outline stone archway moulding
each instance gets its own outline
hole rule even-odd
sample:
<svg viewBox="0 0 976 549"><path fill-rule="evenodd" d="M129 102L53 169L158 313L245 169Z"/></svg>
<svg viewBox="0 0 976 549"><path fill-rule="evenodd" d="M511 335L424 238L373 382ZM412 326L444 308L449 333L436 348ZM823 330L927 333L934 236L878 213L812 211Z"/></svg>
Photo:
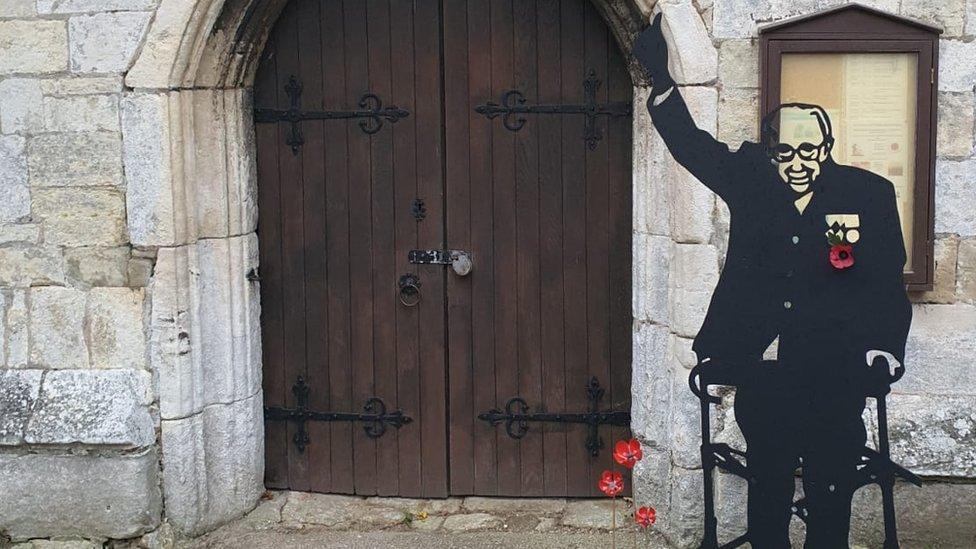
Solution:
<svg viewBox="0 0 976 549"><path fill-rule="evenodd" d="M253 508L263 490L263 431L259 291L246 274L257 267L256 171L249 90L267 34L287 0L162 0L138 56L124 79L128 91L122 101L123 147L128 221L133 245L157 248L157 262L151 285L150 355L159 397L164 498L167 520L182 533L200 534ZM636 388L650 371L644 362L661 363L667 355L638 336L642 323L668 334L667 264L671 254L669 234L648 230L664 196L659 178L650 178L664 161L643 113L644 89L635 92L634 181L634 228L635 403L646 396ZM626 53L654 3L645 0L593 0ZM638 425L634 431L654 444L663 444ZM632 69L635 84L643 82L643 75ZM635 404L635 417L648 416ZM653 274L645 265L657 265Z"/></svg>

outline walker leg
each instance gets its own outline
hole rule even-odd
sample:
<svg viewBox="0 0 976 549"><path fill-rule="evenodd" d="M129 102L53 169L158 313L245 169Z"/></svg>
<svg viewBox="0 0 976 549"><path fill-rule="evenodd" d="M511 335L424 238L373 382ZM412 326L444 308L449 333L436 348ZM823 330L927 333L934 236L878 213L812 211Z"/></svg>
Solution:
<svg viewBox="0 0 976 549"><path fill-rule="evenodd" d="M893 491L895 478L893 470L889 469L883 473L879 483L882 493L883 513L885 534L884 549L899 549L896 524L896 517ZM886 406L886 397L882 395L876 399L877 403L879 442L879 454L889 460L890 454Z"/></svg>
<svg viewBox="0 0 976 549"><path fill-rule="evenodd" d="M717 534L717 522L714 505L714 457L711 449L710 430L710 412L707 385L703 385L700 398L701 408L701 454L704 494L704 528L701 549L717 549L718 545Z"/></svg>

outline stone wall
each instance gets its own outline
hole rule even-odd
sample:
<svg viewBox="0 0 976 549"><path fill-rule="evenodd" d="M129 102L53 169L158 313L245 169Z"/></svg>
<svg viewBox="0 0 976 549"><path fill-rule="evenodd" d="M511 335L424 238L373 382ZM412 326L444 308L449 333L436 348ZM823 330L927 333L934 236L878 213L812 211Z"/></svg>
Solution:
<svg viewBox="0 0 976 549"><path fill-rule="evenodd" d="M908 372L889 398L889 421L894 459L931 480L924 488L898 487L899 506L914 516L902 524L902 540L955 543L975 538L976 509L956 503L972 499L976 437L976 369L971 365L976 348L976 292L974 253L976 245L976 161L974 157L974 113L976 1L881 0L863 3L943 27L940 64L938 157L936 180L936 273L933 291L913 293L914 317L906 360ZM722 262L728 232L728 214L724 204L672 160L651 125L644 104L648 93L635 93L634 256L634 431L651 449L636 475L638 497L659 507L660 529L678 546L696 546L701 534L702 490L697 399L687 389L687 375L697 361L690 345L701 323ZM733 147L758 137L758 25L843 3L829 0L663 0L651 9L662 11L673 57L672 70L697 124ZM719 473L717 491L720 537L728 540L744 530L745 486L741 479ZM877 493L864 491L855 522L855 539L872 546L882 541ZM731 413L731 394L714 414L715 439L744 446ZM864 414L871 432L877 433L872 410Z"/></svg>

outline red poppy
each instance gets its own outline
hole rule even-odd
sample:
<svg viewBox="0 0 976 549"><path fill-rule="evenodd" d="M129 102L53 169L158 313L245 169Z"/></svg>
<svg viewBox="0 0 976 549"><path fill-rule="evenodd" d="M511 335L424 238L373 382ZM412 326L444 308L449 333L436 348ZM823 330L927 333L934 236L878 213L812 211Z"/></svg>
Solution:
<svg viewBox="0 0 976 549"><path fill-rule="evenodd" d="M854 265L854 257L851 245L840 244L836 244L831 247L829 253L829 260L833 267L837 269L845 269Z"/></svg>
<svg viewBox="0 0 976 549"><path fill-rule="evenodd" d="M650 507L640 507L635 513L635 522L644 528L651 526L656 522L656 512L654 508Z"/></svg>
<svg viewBox="0 0 976 549"><path fill-rule="evenodd" d="M616 462L628 468L633 468L637 462L642 459L642 449L639 441L635 439L628 440L630 441L621 440L616 443L613 456Z"/></svg>
<svg viewBox="0 0 976 549"><path fill-rule="evenodd" d="M598 488L609 497L616 497L623 489L624 485L622 475L618 472L613 472L608 470L604 470L598 484Z"/></svg>

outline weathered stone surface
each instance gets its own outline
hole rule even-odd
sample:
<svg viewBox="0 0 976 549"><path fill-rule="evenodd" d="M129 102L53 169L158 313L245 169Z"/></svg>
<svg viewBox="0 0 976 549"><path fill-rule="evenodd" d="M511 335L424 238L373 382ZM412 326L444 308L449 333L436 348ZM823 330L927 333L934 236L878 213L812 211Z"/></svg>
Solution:
<svg viewBox="0 0 976 549"><path fill-rule="evenodd" d="M260 391L260 311L258 285L246 280L246 273L257 266L257 237L252 234L228 239L203 240L195 245L160 249L152 286L151 355L153 366L160 376L160 411L163 419L180 418L194 414L211 404L236 402Z"/></svg>
<svg viewBox="0 0 976 549"><path fill-rule="evenodd" d="M30 194L27 177L27 160L25 152L25 139L15 135L0 136L0 223L15 222L30 215Z"/></svg>
<svg viewBox="0 0 976 549"><path fill-rule="evenodd" d="M498 528L501 524L500 518L487 513L473 513L467 514L450 515L446 517L442 525L443 529L452 532L468 532L481 530Z"/></svg>
<svg viewBox="0 0 976 549"><path fill-rule="evenodd" d="M31 19L33 20L14 20L0 21L0 74L21 73L45 73L65 70L67 66L67 37L65 21Z"/></svg>
<svg viewBox="0 0 976 549"><path fill-rule="evenodd" d="M731 474L719 473L715 475L715 498L716 516L718 520L718 534L720 540L731 540L746 532L747 524L746 518L748 482L742 478Z"/></svg>
<svg viewBox="0 0 976 549"><path fill-rule="evenodd" d="M942 0L938 2L933 2L929 0L901 0L900 11L901 15L917 19L942 28L944 30L943 39L962 35L966 16L966 0Z"/></svg>
<svg viewBox="0 0 976 549"><path fill-rule="evenodd" d="M88 313L88 336L92 367L97 368L126 368L145 369L148 364L146 350L146 332L144 318L144 293L143 289L119 288L94 288L89 292Z"/></svg>
<svg viewBox="0 0 976 549"><path fill-rule="evenodd" d="M637 506L649 506L654 507L657 513L657 522L654 528L661 531L667 531L669 522L673 517L671 510L671 486L672 466L670 458L670 452L665 448L661 448L644 445L644 458L636 464L633 470L633 485L634 501Z"/></svg>
<svg viewBox="0 0 976 549"><path fill-rule="evenodd" d="M197 535L228 521L239 517L254 507L264 490L264 434L262 396L260 391L253 396L233 403L209 406L201 413L183 419L162 421L163 489L166 495L168 519L176 529L185 534Z"/></svg>
<svg viewBox="0 0 976 549"><path fill-rule="evenodd" d="M28 160L30 183L34 187L49 186L119 186L123 183L121 160L121 135L112 132L51 134L31 138L28 144Z"/></svg>
<svg viewBox="0 0 976 549"><path fill-rule="evenodd" d="M60 14L83 13L106 11L149 10L154 8L157 0L37 0L37 11L41 14Z"/></svg>
<svg viewBox="0 0 976 549"><path fill-rule="evenodd" d="M368 512L365 501L361 498L337 495L295 492L290 494L281 512L282 521L286 526L293 527L305 524L326 526L332 528L346 528L355 522L359 513Z"/></svg>
<svg viewBox="0 0 976 549"><path fill-rule="evenodd" d="M957 40L940 40L939 79L939 89L942 91L971 92L976 84L976 65L970 62L976 55L976 42L965 42Z"/></svg>
<svg viewBox="0 0 976 549"><path fill-rule="evenodd" d="M177 243L182 234L177 234L178 222L172 187L174 174L171 165L171 152L168 96L160 94L129 94L122 101L123 155L127 183L126 194L128 226L132 242L141 245L171 245Z"/></svg>
<svg viewBox="0 0 976 549"><path fill-rule="evenodd" d="M957 299L963 301L972 302L976 301L976 239L971 238L960 241L958 252L957 273Z"/></svg>
<svg viewBox="0 0 976 549"><path fill-rule="evenodd" d="M100 371L96 370L59 370L47 372L42 383L41 390L26 428L25 439L29 444L71 444L110 445L132 448L149 446L155 443L155 425L148 408L152 401L151 377L148 372L129 370Z"/></svg>
<svg viewBox="0 0 976 549"><path fill-rule="evenodd" d="M670 281L671 292L670 301L671 325L674 332L683 337L694 337L701 325L711 299L711 294L718 279L718 262L717 251L714 246L702 244L676 244Z"/></svg>
<svg viewBox="0 0 976 549"><path fill-rule="evenodd" d="M935 232L940 233L953 233L965 236L976 235L976 193L972 192L972 182L976 180L976 160L955 161L939 159L937 163L936 178Z"/></svg>
<svg viewBox="0 0 976 549"><path fill-rule="evenodd" d="M611 529L614 503L607 498L596 500L575 500L567 502L566 509L560 520L560 525L575 528L589 528L607 530ZM628 525L627 515L630 510L625 502L618 499L616 506L616 522L618 527Z"/></svg>
<svg viewBox="0 0 976 549"><path fill-rule="evenodd" d="M938 125L937 148L939 156L948 157L966 157L972 155L974 143L974 96L971 91L963 93L940 92L938 100Z"/></svg>
<svg viewBox="0 0 976 549"><path fill-rule="evenodd" d="M25 132L29 129L40 126L42 117L42 92L39 80L20 78L9 78L0 81L0 131L5 134L20 132Z"/></svg>
<svg viewBox="0 0 976 549"><path fill-rule="evenodd" d="M27 301L27 290L7 290L2 293L5 306L5 317L2 323L4 330L1 341L5 344L4 355L6 368L22 368L27 366L29 354L29 332L28 328L29 320Z"/></svg>
<svg viewBox="0 0 976 549"><path fill-rule="evenodd" d="M47 368L87 368L90 364L85 340L84 327L86 296L84 292L76 289L57 287L39 287L31 290L30 297L30 332L31 336L30 359L31 364Z"/></svg>
<svg viewBox="0 0 976 549"><path fill-rule="evenodd" d="M149 12L112 12L85 16L72 17L69 21L69 46L71 70L78 72L123 72L128 68L144 33L151 16Z"/></svg>
<svg viewBox="0 0 976 549"><path fill-rule="evenodd" d="M669 424L672 385L669 370L669 346L670 332L667 326L639 323L633 333L632 410L632 422L631 427L635 436L641 440L659 447L667 447L669 442Z"/></svg>
<svg viewBox="0 0 976 549"><path fill-rule="evenodd" d="M195 2L167 1L161 2L156 12L155 17L147 32L145 45L126 76L126 84L133 88L167 88L181 85L178 75L171 75L171 68L177 65L177 58L189 25L202 25L203 10Z"/></svg>
<svg viewBox="0 0 976 549"><path fill-rule="evenodd" d="M117 94L122 92L122 77L117 75L109 76L93 76L74 75L63 78L45 79L40 81L40 86L44 95L53 96L87 95L100 94Z"/></svg>
<svg viewBox="0 0 976 549"><path fill-rule="evenodd" d="M923 305L914 307L912 324L906 346L905 375L894 387L896 391L917 394L976 394L976 369L971 367L972 357L976 356L976 306L958 304L953 305Z"/></svg>
<svg viewBox="0 0 976 549"><path fill-rule="evenodd" d="M247 527L258 530L264 530L278 527L282 521L282 510L288 499L289 492L273 492L270 497L263 496L254 510L247 514L242 521Z"/></svg>
<svg viewBox="0 0 976 549"><path fill-rule="evenodd" d="M672 472L671 512L674 516L670 522L668 530L662 530L668 540L679 547L685 548L698 546L701 540L702 517L703 513L703 476L701 470L688 470L676 466Z"/></svg>
<svg viewBox="0 0 976 549"><path fill-rule="evenodd" d="M127 265L127 282L130 287L138 288L148 286L153 273L154 262L150 259L136 258L132 258Z"/></svg>
<svg viewBox="0 0 976 549"><path fill-rule="evenodd" d="M115 95L72 95L63 97L51 96L45 96L43 102L43 130L51 132L67 132L118 131L120 127L119 118L119 98Z"/></svg>
<svg viewBox="0 0 976 549"><path fill-rule="evenodd" d="M60 250L52 246L39 246L20 244L11 244L0 247L0 286L19 287L26 287L35 285L58 284L63 283L65 279L65 271Z"/></svg>
<svg viewBox="0 0 976 549"><path fill-rule="evenodd" d="M35 4L34 0L6 0L0 4L0 17L17 17L26 18L35 15Z"/></svg>
<svg viewBox="0 0 976 549"><path fill-rule="evenodd" d="M633 315L635 320L641 322L652 322L666 324L668 320L668 284L673 242L668 237L637 233L633 235Z"/></svg>
<svg viewBox="0 0 976 549"><path fill-rule="evenodd" d="M745 88L754 89L759 87L758 44L753 40L726 40L721 43L719 51L719 77L724 88Z"/></svg>
<svg viewBox="0 0 976 549"><path fill-rule="evenodd" d="M759 141L759 107L758 90L727 88L722 89L718 105L718 141L728 144L730 148L736 149L745 141Z"/></svg>
<svg viewBox="0 0 976 549"><path fill-rule="evenodd" d="M0 529L16 540L44 537L72 537L130 538L153 529L160 523L161 499L158 487L158 462L154 448L136 455L116 456L74 456L35 454L18 455L0 454L0 500ZM57 479L57 489L49 486L50 479Z"/></svg>
<svg viewBox="0 0 976 549"><path fill-rule="evenodd" d="M19 445L24 443L24 433L31 410L37 400L40 389L42 370L0 370L0 445Z"/></svg>
<svg viewBox="0 0 976 549"><path fill-rule="evenodd" d="M671 160L670 154L653 125L646 106L649 90L645 88L636 88L634 93L633 112L634 144L633 183L633 228L635 233L670 236L670 200L671 184L664 175Z"/></svg>
<svg viewBox="0 0 976 549"><path fill-rule="evenodd" d="M433 500L392 497L370 497L365 500L369 505L392 508L404 512L410 512L415 514L425 511L432 515L456 513L460 511L463 502L462 498L432 499Z"/></svg>
<svg viewBox="0 0 976 549"><path fill-rule="evenodd" d="M16 545L17 549L102 549L104 545L100 542L96 542L88 540L79 539L53 540L35 539L26 544L27 547L20 548L20 544Z"/></svg>
<svg viewBox="0 0 976 549"><path fill-rule="evenodd" d="M66 275L71 282L80 286L100 286L117 287L127 285L127 275L129 252L128 247L113 247L109 248L95 247L83 247L81 248L66 248L64 252Z"/></svg>
<svg viewBox="0 0 976 549"><path fill-rule="evenodd" d="M894 460L917 474L946 477L976 477L976 396L916 395L893 394L889 398L889 429L891 441L891 452Z"/></svg>
<svg viewBox="0 0 976 549"><path fill-rule="evenodd" d="M39 225L32 223L18 223L14 224L0 224L0 245L5 244L14 243L37 244L40 238L40 229Z"/></svg>
<svg viewBox="0 0 976 549"><path fill-rule="evenodd" d="M715 80L718 75L718 53L699 14L690 2L681 3L660 3L663 16L663 32L669 44L669 66L671 74L678 84L701 84Z"/></svg>
<svg viewBox="0 0 976 549"><path fill-rule="evenodd" d="M955 301L956 285L956 273L959 239L951 235L947 237L937 238L934 244L934 250L935 270L933 284L933 290L929 291L910 294L911 300L917 303L951 303Z"/></svg>
<svg viewBox="0 0 976 549"><path fill-rule="evenodd" d="M713 225L711 219L714 208L715 195L670 157L668 164L669 172L666 178L672 187L670 195L671 238L677 242L690 243L701 243L710 241ZM715 89L702 87L685 87L681 91L690 112L698 127L714 136L717 131L717 113L718 95Z"/></svg>
<svg viewBox="0 0 976 549"><path fill-rule="evenodd" d="M463 508L467 511L491 513L513 513L523 511L529 511L540 514L555 514L560 513L566 508L566 501L562 499L551 499L519 498L515 499L507 498L468 497L463 499Z"/></svg>
<svg viewBox="0 0 976 549"><path fill-rule="evenodd" d="M750 38L755 36L756 20L765 20L768 16L769 7L767 0L713 0L713 20L712 25L714 38Z"/></svg>
<svg viewBox="0 0 976 549"><path fill-rule="evenodd" d="M899 541L903 547L921 547L960 548L976 546L976 484L952 484L933 480L918 487L897 481L894 492L898 523ZM856 493L853 505L851 539L854 543L868 547L883 547L884 539L881 494L876 486L864 488Z"/></svg>
<svg viewBox="0 0 976 549"><path fill-rule="evenodd" d="M68 246L102 245L109 246L118 245L126 242L125 225L125 204L123 194L119 190L102 188L45 188L32 190L34 218L42 223L46 243Z"/></svg>

